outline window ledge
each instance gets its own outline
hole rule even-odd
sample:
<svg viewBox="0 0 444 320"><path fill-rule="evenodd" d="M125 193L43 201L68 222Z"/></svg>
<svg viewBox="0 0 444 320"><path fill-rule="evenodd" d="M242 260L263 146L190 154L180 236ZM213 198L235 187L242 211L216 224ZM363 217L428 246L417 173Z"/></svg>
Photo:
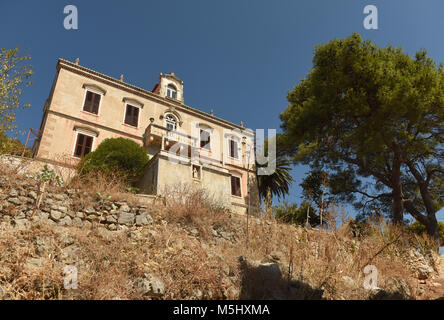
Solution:
<svg viewBox="0 0 444 320"><path fill-rule="evenodd" d="M81 110L81 113L91 116L97 117L98 119L99 115L94 113L83 110Z"/></svg>
<svg viewBox="0 0 444 320"><path fill-rule="evenodd" d="M133 128L134 129L138 129L139 127L124 123L122 125L126 127Z"/></svg>

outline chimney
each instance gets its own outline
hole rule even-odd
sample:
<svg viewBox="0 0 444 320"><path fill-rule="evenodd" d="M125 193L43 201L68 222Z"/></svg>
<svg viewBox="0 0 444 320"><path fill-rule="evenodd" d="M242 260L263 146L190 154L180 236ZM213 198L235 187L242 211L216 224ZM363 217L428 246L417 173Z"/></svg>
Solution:
<svg viewBox="0 0 444 320"><path fill-rule="evenodd" d="M244 126L243 121L240 122L240 123L241 128L242 127Z"/></svg>
<svg viewBox="0 0 444 320"><path fill-rule="evenodd" d="M210 114L212 116L214 116L214 111L215 110L211 109Z"/></svg>
<svg viewBox="0 0 444 320"><path fill-rule="evenodd" d="M123 82L124 78L124 76L125 75L121 74L120 79L121 82Z"/></svg>
<svg viewBox="0 0 444 320"><path fill-rule="evenodd" d="M79 65L79 58L76 58L75 63L77 65Z"/></svg>

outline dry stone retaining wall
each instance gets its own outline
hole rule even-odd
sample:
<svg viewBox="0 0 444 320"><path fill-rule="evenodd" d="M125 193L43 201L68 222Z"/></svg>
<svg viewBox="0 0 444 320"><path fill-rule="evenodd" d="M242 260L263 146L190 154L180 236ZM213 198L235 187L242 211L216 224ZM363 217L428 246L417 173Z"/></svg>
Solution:
<svg viewBox="0 0 444 320"><path fill-rule="evenodd" d="M102 225L110 230L120 230L135 226L141 226L150 225L153 221L150 213L149 204L131 204L125 201L118 201L100 200L100 197L90 199L90 204L83 208L79 203L80 197L89 196L76 190L61 190L56 192L52 191L45 192L43 199L40 205L39 210L35 210L38 196L36 184L31 181L11 181L6 177L0 177L0 222L13 224L19 227L29 225L30 222L38 220L53 225L66 226L89 227L93 224Z"/></svg>

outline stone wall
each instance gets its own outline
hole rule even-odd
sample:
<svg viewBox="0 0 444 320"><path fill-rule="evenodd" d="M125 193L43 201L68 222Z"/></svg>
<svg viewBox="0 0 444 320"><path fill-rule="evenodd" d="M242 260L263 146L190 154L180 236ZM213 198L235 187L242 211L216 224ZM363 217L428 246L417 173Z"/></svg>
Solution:
<svg viewBox="0 0 444 320"><path fill-rule="evenodd" d="M12 172L25 175L30 174L34 174L42 169L46 165L51 169L52 169L65 181L69 181L75 175L76 171L74 167L40 159L29 158L11 155L4 154L0 154L0 166L8 166Z"/></svg>
<svg viewBox="0 0 444 320"><path fill-rule="evenodd" d="M39 221L53 225L65 226L90 227L94 224L103 226L110 230L120 230L136 226L142 226L151 224L152 220L149 203L154 201L154 198L146 197L141 201L136 195L135 199L137 204L132 204L126 201L118 201L102 200L99 195L94 197L78 190L67 190L51 188L44 194L43 199L38 210L35 209L38 197L38 190L36 184L33 180L13 181L4 175L0 180L0 222L13 224L19 227L27 227L31 221Z"/></svg>

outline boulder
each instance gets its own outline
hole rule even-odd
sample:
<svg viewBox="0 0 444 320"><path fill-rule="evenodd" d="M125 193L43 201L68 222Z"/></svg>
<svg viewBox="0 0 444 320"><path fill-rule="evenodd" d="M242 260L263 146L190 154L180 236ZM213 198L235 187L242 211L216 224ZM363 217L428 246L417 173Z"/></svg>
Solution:
<svg viewBox="0 0 444 320"><path fill-rule="evenodd" d="M62 212L55 210L51 210L50 212L50 216L54 221L58 221L62 216Z"/></svg>
<svg viewBox="0 0 444 320"><path fill-rule="evenodd" d="M8 202L12 203L16 205L20 205L23 203L16 197L10 197L12 198L8 198Z"/></svg>
<svg viewBox="0 0 444 320"><path fill-rule="evenodd" d="M148 274L145 273L143 277L139 278L134 281L134 288L139 294L153 298L161 298L165 293L165 287L163 281L158 277L154 275Z"/></svg>
<svg viewBox="0 0 444 320"><path fill-rule="evenodd" d="M9 193L9 196L12 197L17 197L19 194L17 190L15 189L11 189Z"/></svg>
<svg viewBox="0 0 444 320"><path fill-rule="evenodd" d="M409 287L406 281L402 279L398 278L392 278L388 280L388 281L384 288L385 289L378 288L371 291L369 295L369 300L407 300L411 298L411 292Z"/></svg>
<svg viewBox="0 0 444 320"><path fill-rule="evenodd" d="M51 209L59 211L63 213L67 213L68 209L68 208L64 206L56 205L55 204L51 206Z"/></svg>
<svg viewBox="0 0 444 320"><path fill-rule="evenodd" d="M35 200L37 200L38 195L37 194L35 191L30 191L28 194L29 197Z"/></svg>
<svg viewBox="0 0 444 320"><path fill-rule="evenodd" d="M73 220L72 218L72 225L73 225L77 227L81 227L83 226L83 222L81 218L77 217L76 216Z"/></svg>
<svg viewBox="0 0 444 320"><path fill-rule="evenodd" d="M121 224L128 225L132 225L134 224L135 216L133 213L125 212L121 212L119 216L118 223Z"/></svg>
<svg viewBox="0 0 444 320"><path fill-rule="evenodd" d="M15 219L13 220L15 228L19 230L26 230L30 229L31 225L31 222L29 220L25 219Z"/></svg>
<svg viewBox="0 0 444 320"><path fill-rule="evenodd" d="M153 223L153 219L152 218L149 214L143 213L145 214L137 215L136 218L136 225L138 226L149 225Z"/></svg>
<svg viewBox="0 0 444 320"><path fill-rule="evenodd" d="M61 219L60 220L58 224L61 226L68 226L72 225L72 219L68 216L66 216Z"/></svg>
<svg viewBox="0 0 444 320"><path fill-rule="evenodd" d="M83 221L83 227L88 229L92 227L92 223L89 221Z"/></svg>
<svg viewBox="0 0 444 320"><path fill-rule="evenodd" d="M75 240L69 233L65 231L66 232L61 233L60 236L60 243L65 247L69 246L73 244L74 244Z"/></svg>
<svg viewBox="0 0 444 320"><path fill-rule="evenodd" d="M288 268L288 263L286 258L282 251L274 251L272 252L262 260L262 263L277 263L281 269L282 270L287 270Z"/></svg>
<svg viewBox="0 0 444 320"><path fill-rule="evenodd" d="M85 213L89 215L90 214L94 214L96 212L94 208L92 206L88 206L84 211Z"/></svg>
<svg viewBox="0 0 444 320"><path fill-rule="evenodd" d="M114 215L110 215L106 217L106 221L109 223L117 223L117 220L115 216Z"/></svg>
<svg viewBox="0 0 444 320"><path fill-rule="evenodd" d="M285 300L314 299L322 299L323 294L323 290L315 287L310 283L291 279L289 280L283 276L280 268L277 263L263 263L255 261L250 261L246 258L241 256L238 260L240 264L241 278L241 286L240 299L253 300Z"/></svg>
<svg viewBox="0 0 444 320"><path fill-rule="evenodd" d="M131 208L125 203L121 205L120 208L120 212L123 213L127 213L131 211Z"/></svg>

